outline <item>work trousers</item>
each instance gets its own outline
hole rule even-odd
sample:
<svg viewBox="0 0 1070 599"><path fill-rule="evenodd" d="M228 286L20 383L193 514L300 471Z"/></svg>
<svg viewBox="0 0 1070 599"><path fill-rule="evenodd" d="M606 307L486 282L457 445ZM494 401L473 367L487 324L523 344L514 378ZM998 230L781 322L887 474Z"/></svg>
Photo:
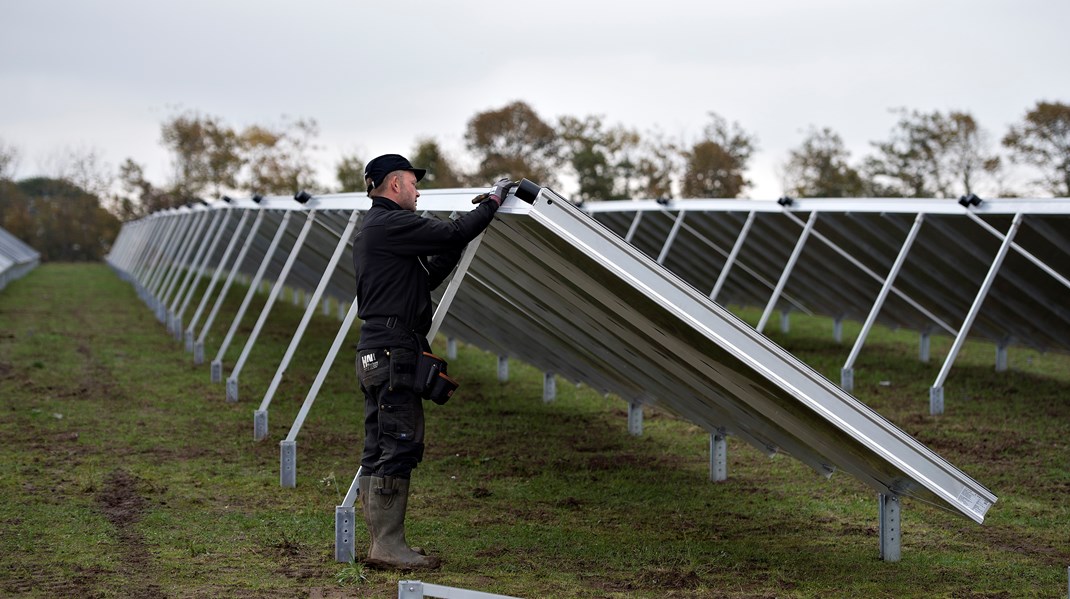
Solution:
<svg viewBox="0 0 1070 599"><path fill-rule="evenodd" d="M365 442L361 460L362 474L408 479L412 471L422 459L424 450L424 418L422 400L413 389L417 353L411 349L398 347L387 349L361 350L358 354L356 367L365 401Z"/></svg>

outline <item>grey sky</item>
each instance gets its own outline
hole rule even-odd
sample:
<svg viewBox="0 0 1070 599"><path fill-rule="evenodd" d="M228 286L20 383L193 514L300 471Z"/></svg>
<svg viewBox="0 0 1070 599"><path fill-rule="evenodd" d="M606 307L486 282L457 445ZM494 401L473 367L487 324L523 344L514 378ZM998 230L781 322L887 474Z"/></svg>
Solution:
<svg viewBox="0 0 1070 599"><path fill-rule="evenodd" d="M355 152L364 159L386 152L410 153L418 137L433 136L456 158L461 159L465 124L475 113L524 99L548 122L562 115L603 115L607 122L694 140L713 110L758 137L759 151L751 161L752 197L778 197L781 192L776 170L810 125L833 127L844 139L856 160L871 150L869 142L886 138L896 119L888 108L970 111L996 142L1038 100L1070 101L1070 4L1067 0L854 2L837 0L722 2L715 1L593 2L549 0L521 3L482 0L393 2L198 0L164 3L129 0L2 0L0 37L0 139L22 151L20 177L47 170L48 157L65 147L98 147L113 167L129 156L146 166L149 178L160 185L169 178L169 157L159 144L159 123L183 108L217 116L233 126L279 123L283 115L316 119L320 126L318 162L325 184L340 154Z"/></svg>

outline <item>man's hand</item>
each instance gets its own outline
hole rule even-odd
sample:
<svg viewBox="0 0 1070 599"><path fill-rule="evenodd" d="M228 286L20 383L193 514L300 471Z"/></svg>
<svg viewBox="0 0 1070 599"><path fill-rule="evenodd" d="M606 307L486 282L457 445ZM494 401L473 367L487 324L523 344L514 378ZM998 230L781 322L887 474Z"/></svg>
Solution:
<svg viewBox="0 0 1070 599"><path fill-rule="evenodd" d="M509 178L500 178L495 184L494 188L491 192L491 198L496 200L500 206L510 189L515 185Z"/></svg>
<svg viewBox="0 0 1070 599"><path fill-rule="evenodd" d="M478 204L488 199L492 199L500 206L503 200L509 192L516 184L508 178L502 178L497 181L490 192L481 194L472 199L472 204Z"/></svg>

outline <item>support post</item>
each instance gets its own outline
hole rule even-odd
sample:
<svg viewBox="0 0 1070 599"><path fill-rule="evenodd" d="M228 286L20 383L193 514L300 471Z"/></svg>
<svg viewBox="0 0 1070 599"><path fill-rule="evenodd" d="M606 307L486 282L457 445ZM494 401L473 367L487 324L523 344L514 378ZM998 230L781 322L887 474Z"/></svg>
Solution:
<svg viewBox="0 0 1070 599"><path fill-rule="evenodd" d="M355 561L355 550L354 545L355 537L354 533L355 523L355 508L352 505L348 506L336 506L335 517L335 556L336 562L347 563Z"/></svg>
<svg viewBox="0 0 1070 599"><path fill-rule="evenodd" d="M898 496L881 493L879 497L879 529L880 557L883 561L892 562L900 562L901 554L901 531L900 500Z"/></svg>
<svg viewBox="0 0 1070 599"><path fill-rule="evenodd" d="M771 296L756 329L758 332L762 332L778 301L797 261L805 245L807 239L814 226L818 213L814 210L805 224L793 251Z"/></svg>
<svg viewBox="0 0 1070 599"><path fill-rule="evenodd" d="M726 433L724 428L710 434L710 479L713 483L727 480L727 454Z"/></svg>
<svg viewBox="0 0 1070 599"><path fill-rule="evenodd" d="M944 390L942 386L938 387L935 386L930 388L930 415L939 415L944 413Z"/></svg>
<svg viewBox="0 0 1070 599"><path fill-rule="evenodd" d="M919 360L923 363L929 363L931 356L931 334L929 330L924 330L920 333L919 342Z"/></svg>
<svg viewBox="0 0 1070 599"><path fill-rule="evenodd" d="M1018 212L1014 218L997 254L994 258L970 309L939 374L931 389L930 398L930 406L932 410L938 407L939 411L930 411L933 415L943 413L943 385L972 325L995 278L1022 222L1023 214ZM939 406L934 405L933 397L938 391L940 397Z"/></svg>
<svg viewBox="0 0 1070 599"><path fill-rule="evenodd" d="M237 375L233 374L226 379L226 400L230 403L238 402L238 380Z"/></svg>
<svg viewBox="0 0 1070 599"><path fill-rule="evenodd" d="M663 264L678 233L680 228L683 224L687 211L681 210L678 214L662 248L657 259L657 264Z"/></svg>
<svg viewBox="0 0 1070 599"><path fill-rule="evenodd" d="M848 368L846 367L841 369L841 383L840 385L843 390L848 392L852 392L854 387L853 378L853 368Z"/></svg>
<svg viewBox="0 0 1070 599"><path fill-rule="evenodd" d="M470 267L472 261L485 235L485 230L467 245L455 271L433 314L431 326L426 338L429 345L433 342L454 298Z"/></svg>
<svg viewBox="0 0 1070 599"><path fill-rule="evenodd" d="M1004 372L1008 370L1008 344L1007 340L1001 340L996 346L995 369L996 372Z"/></svg>
<svg viewBox="0 0 1070 599"><path fill-rule="evenodd" d="M508 356L503 355L499 355L497 359L497 374L499 382L504 383L508 381L509 377Z"/></svg>
<svg viewBox="0 0 1070 599"><path fill-rule="evenodd" d="M456 359L457 355L457 343L455 338L451 337L447 339L447 348L446 352L447 356L447 359L451 360Z"/></svg>
<svg viewBox="0 0 1070 599"><path fill-rule="evenodd" d="M354 507L359 495L359 479L361 472L359 467L342 503L336 507L335 518L336 541L335 546L335 559L339 562L352 562L355 557L355 511Z"/></svg>
<svg viewBox="0 0 1070 599"><path fill-rule="evenodd" d="M554 401L556 396L556 379L554 374L550 372L544 373L543 398L543 403L550 403Z"/></svg>
<svg viewBox="0 0 1070 599"><path fill-rule="evenodd" d="M628 432L634 436L638 436L642 435L643 419L642 403L634 401L629 403L628 412Z"/></svg>
<svg viewBox="0 0 1070 599"><path fill-rule="evenodd" d="M834 319L833 326L833 337L834 341L838 344L842 343L843 333L843 316L839 316Z"/></svg>
<svg viewBox="0 0 1070 599"><path fill-rule="evenodd" d="M881 289L878 294L847 359L841 371L841 388L849 392L853 390L853 366L883 305L889 294L894 288L894 283L902 267L924 221L924 213L918 213L911 228L906 237L895 260L883 282Z"/></svg>
<svg viewBox="0 0 1070 599"><path fill-rule="evenodd" d="M268 433L268 414L266 410L258 409L254 411L254 441L260 441L267 437Z"/></svg>
<svg viewBox="0 0 1070 599"><path fill-rule="evenodd" d="M750 229L754 222L756 213L751 210L730 252L714 286L709 295L710 299L716 302L719 294L742 248Z"/></svg>
<svg viewBox="0 0 1070 599"><path fill-rule="evenodd" d="M785 334L789 333L790 329L790 315L789 310L784 309L780 313L780 327L781 333Z"/></svg>
<svg viewBox="0 0 1070 599"><path fill-rule="evenodd" d="M637 230L643 214L643 212L637 210L632 222L624 238L626 242L630 243L634 235Z"/></svg>
<svg viewBox="0 0 1070 599"><path fill-rule="evenodd" d="M280 443L280 485L284 488L296 488L296 441L281 440Z"/></svg>
<svg viewBox="0 0 1070 599"><path fill-rule="evenodd" d="M357 302L353 302L350 306L330 348L310 389L307 394L286 438L286 441L295 442L303 423L323 384L348 333L352 327L359 309ZM347 505L352 506L352 501Z"/></svg>

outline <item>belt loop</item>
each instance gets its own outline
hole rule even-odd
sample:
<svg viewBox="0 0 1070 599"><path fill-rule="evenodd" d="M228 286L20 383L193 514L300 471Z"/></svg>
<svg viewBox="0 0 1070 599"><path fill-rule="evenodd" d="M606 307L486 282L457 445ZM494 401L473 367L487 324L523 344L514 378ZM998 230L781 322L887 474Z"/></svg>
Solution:
<svg viewBox="0 0 1070 599"><path fill-rule="evenodd" d="M390 316L387 320L387 324L386 322L387 327L393 329L397 321L397 317L395 316Z"/></svg>

